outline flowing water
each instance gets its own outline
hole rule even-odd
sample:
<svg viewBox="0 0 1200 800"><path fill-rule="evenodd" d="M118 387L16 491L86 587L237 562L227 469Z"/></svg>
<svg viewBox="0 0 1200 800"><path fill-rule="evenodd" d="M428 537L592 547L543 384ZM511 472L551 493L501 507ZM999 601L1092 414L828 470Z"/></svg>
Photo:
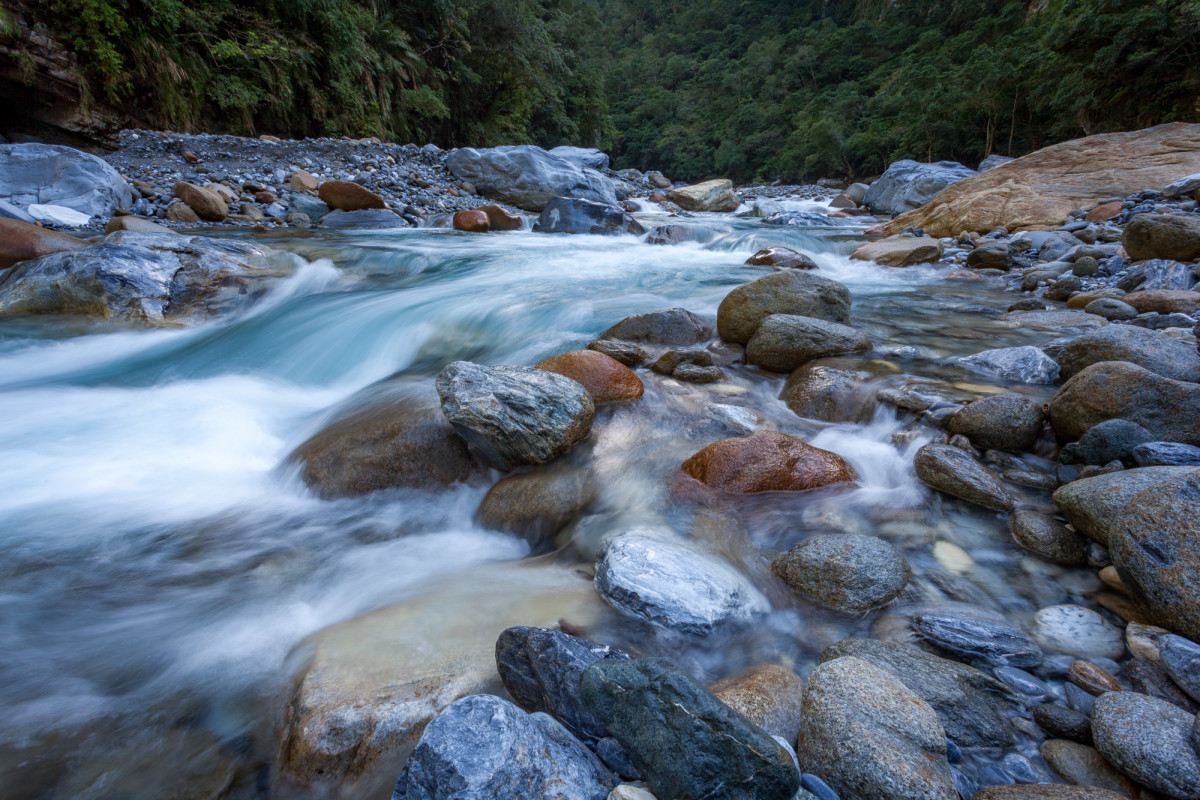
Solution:
<svg viewBox="0 0 1200 800"><path fill-rule="evenodd" d="M251 313L183 330L121 331L45 317L0 324L0 779L0 798L282 797L304 792L277 788L274 743L290 684L287 654L305 635L405 599L434 584L450 594L476 564L524 558L525 542L475 525L472 517L487 486L469 485L438 492L398 491L329 502L308 492L285 457L348 402L390 376L429 382L449 360L526 364L585 344L624 316L676 306L711 315L729 289L767 272L741 263L761 246L784 245L801 250L854 292L853 323L869 333L877 349L862 359L887 386L919 380L958 402L1005 386L947 363L947 359L992 347L1042 342L1050 336L1013 327L997 314L1012 300L995 285L949 281L933 267L892 270L848 259L862 228L845 224L811 228L773 227L723 214L666 220L648 206L643 222L685 224L693 240L677 246L648 246L636 238L510 233L474 236L437 228L270 239L305 262ZM555 556L585 570L600 535L634 525L665 525L734 560L769 593L776 610L755 627L698 641L669 636L608 616L595 634L639 652L667 653L714 680L758 661L788 659L806 675L823 646L848 634L884 630L892 616L851 618L825 612L781 591L765 567L771 556L818 530L875 532L902 547L915 573L902 607L954 600L1019 618L1046 604L1076 599L1094 588L1091 575L1024 559L1010 543L1003 518L937 498L914 479L911 456L934 432L891 406L869 404L859 422L831 424L798 418L777 398L784 378L735 365L719 385L680 384L641 370L648 389L640 404L599 412L592 440L571 458L588 463L600 481L601 497L575 530L576 543ZM693 451L731 433L707 414L714 401L755 409L766 427L794 434L845 457L863 478L851 493L754 496L712 508L673 494L672 474Z"/></svg>

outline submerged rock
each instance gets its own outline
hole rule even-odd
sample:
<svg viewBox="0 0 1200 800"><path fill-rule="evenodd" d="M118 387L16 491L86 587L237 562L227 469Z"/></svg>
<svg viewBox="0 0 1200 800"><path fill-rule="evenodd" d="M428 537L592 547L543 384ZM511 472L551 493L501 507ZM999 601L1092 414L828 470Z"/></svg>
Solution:
<svg viewBox="0 0 1200 800"><path fill-rule="evenodd" d="M814 536L773 559L771 567L791 588L807 598L838 611L860 613L889 603L903 592L911 576L911 566L892 545L877 537L852 534L833 534Z"/></svg>
<svg viewBox="0 0 1200 800"><path fill-rule="evenodd" d="M1200 800L1200 756L1190 744L1194 719L1192 715L1168 703L1134 692L1109 692L1097 698L1093 706L1092 729L1096 749L1123 773L1141 784L1178 800Z"/></svg>
<svg viewBox="0 0 1200 800"><path fill-rule="evenodd" d="M948 651L970 657L981 659L993 665L1027 667L1040 665L1045 654L1033 639L1010 624L945 613L920 614L914 618L913 626L917 634Z"/></svg>
<svg viewBox="0 0 1200 800"><path fill-rule="evenodd" d="M736 288L725 297L718 308L717 327L722 339L743 344L749 342L765 318L775 313L809 317L843 323L849 318L851 299L849 290L842 284L805 271L785 270L768 275Z"/></svg>
<svg viewBox="0 0 1200 800"><path fill-rule="evenodd" d="M1010 518L1010 530L1015 541L1024 548L1049 561L1067 566L1082 566L1086 564L1087 541L1084 537L1057 521L1035 511L1023 510L1014 512Z"/></svg>
<svg viewBox="0 0 1200 800"><path fill-rule="evenodd" d="M858 479L854 470L837 454L814 447L786 434L763 431L746 438L725 439L707 446L688 459L681 467L685 473L713 489L740 494L768 491L799 491Z"/></svg>
<svg viewBox="0 0 1200 800"><path fill-rule="evenodd" d="M1049 651L1069 654L1079 658L1092 658L1099 656L1114 660L1124 657L1125 647L1122 632L1109 623L1097 612L1081 606L1068 604L1051 606L1039 610L1034 618L1033 634L1042 647Z"/></svg>
<svg viewBox="0 0 1200 800"><path fill-rule="evenodd" d="M851 353L861 353L872 349L870 339L863 333L848 326L825 320L786 314L776 314L765 317L746 346L746 358L748 363L776 372L790 372L810 361L823 357Z"/></svg>
<svg viewBox="0 0 1200 800"><path fill-rule="evenodd" d="M496 483L485 496L476 514L476 521L484 527L519 534L527 540L534 554L554 548L558 534L576 520L584 510L597 497L598 489L591 474L585 470L555 466L527 473L508 475Z"/></svg>
<svg viewBox="0 0 1200 800"><path fill-rule="evenodd" d="M799 416L831 422L853 421L862 410L867 398L858 396L857 388L872 376L869 372L837 368L825 364L811 363L803 366L789 376L779 396L790 409Z"/></svg>
<svg viewBox="0 0 1200 800"><path fill-rule="evenodd" d="M1129 780L1122 775L1092 747L1069 741L1051 740L1043 743L1040 750L1044 760L1058 775L1071 784L1109 790L1126 797L1133 797L1133 787Z"/></svg>
<svg viewBox="0 0 1200 800"><path fill-rule="evenodd" d="M1011 511L1014 505L1013 498L997 477L968 453L950 444L926 444L917 452L914 462L918 479L932 488L983 507L1000 511Z"/></svg>
<svg viewBox="0 0 1200 800"><path fill-rule="evenodd" d="M968 356L959 358L957 362L1015 381L1034 384L1050 384L1056 380L1060 371L1058 364L1039 348L1031 346L1024 346L987 350Z"/></svg>
<svg viewBox="0 0 1200 800"><path fill-rule="evenodd" d="M795 250L780 246L776 246L759 250L743 263L749 266L769 266L778 269L798 269L813 270L818 269L818 265L809 257Z"/></svg>

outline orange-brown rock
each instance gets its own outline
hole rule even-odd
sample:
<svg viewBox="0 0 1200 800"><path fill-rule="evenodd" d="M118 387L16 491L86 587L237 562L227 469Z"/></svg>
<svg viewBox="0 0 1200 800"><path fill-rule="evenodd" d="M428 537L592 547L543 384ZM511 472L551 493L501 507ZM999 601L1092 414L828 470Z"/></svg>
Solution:
<svg viewBox="0 0 1200 800"><path fill-rule="evenodd" d="M192 208L186 203L181 200L176 200L167 209L166 217L169 221L186 223L190 224L199 222L200 218Z"/></svg>
<svg viewBox="0 0 1200 800"><path fill-rule="evenodd" d="M197 163L200 159L198 155L191 151L186 151L186 150L182 152L182 156L187 163Z"/></svg>
<svg viewBox="0 0 1200 800"><path fill-rule="evenodd" d="M862 245L851 254L850 259L872 261L889 267L904 267L937 261L943 254L944 248L940 240L928 237L894 236L885 239L869 242Z"/></svg>
<svg viewBox="0 0 1200 800"><path fill-rule="evenodd" d="M759 432L747 438L730 438L713 443L690 457L682 466L684 473L714 489L732 493L753 493L767 491L795 491L816 488L834 483L852 481L858 477L855 471L837 454L811 446L796 438L777 432Z"/></svg>
<svg viewBox="0 0 1200 800"><path fill-rule="evenodd" d="M87 244L70 235L53 231L13 219L0 218L0 269L6 269L19 262L54 253L82 249Z"/></svg>
<svg viewBox="0 0 1200 800"><path fill-rule="evenodd" d="M142 233L177 234L176 231L140 216L130 215L114 217L108 222L104 230L105 234L121 231L129 231Z"/></svg>
<svg viewBox="0 0 1200 800"><path fill-rule="evenodd" d="M1115 287L1110 287L1103 289L1094 291L1077 293L1071 296L1067 301L1066 307L1069 309L1083 309L1094 300L1104 298L1110 298L1121 299L1126 295L1124 291Z"/></svg>
<svg viewBox="0 0 1200 800"><path fill-rule="evenodd" d="M272 192L268 190L261 190L256 192L254 196L255 202L266 205L275 202L277 199L276 195Z"/></svg>
<svg viewBox="0 0 1200 800"><path fill-rule="evenodd" d="M722 702L750 719L769 733L791 742L795 741L800 729L803 681L793 670L776 664L764 664L752 668L743 674L718 681L709 688Z"/></svg>
<svg viewBox="0 0 1200 800"><path fill-rule="evenodd" d="M1086 222L1099 222L1106 221L1118 215L1123 210L1123 203L1119 200L1109 202L1099 205L1089 211L1084 218Z"/></svg>
<svg viewBox="0 0 1200 800"><path fill-rule="evenodd" d="M293 190L310 194L317 192L319 184L316 178L310 173L305 170L298 170L290 175L289 180L289 184Z"/></svg>
<svg viewBox="0 0 1200 800"><path fill-rule="evenodd" d="M478 210L463 210L454 214L453 219L453 226L455 230L481 233L488 232L490 228L489 218L485 212Z"/></svg>
<svg viewBox="0 0 1200 800"><path fill-rule="evenodd" d="M386 204L382 198L359 184L350 181L338 180L324 181L320 186L318 192L320 199L332 209L349 211L386 208Z"/></svg>
<svg viewBox="0 0 1200 800"><path fill-rule="evenodd" d="M1132 306L1140 313L1155 312L1163 314L1178 312L1190 314L1200 310L1200 292L1185 290L1147 290L1129 293L1120 299Z"/></svg>
<svg viewBox="0 0 1200 800"><path fill-rule="evenodd" d="M901 215L878 229L889 234L900 233L906 227L922 228L933 237L954 236L963 231L987 232L1002 227L1010 231L1058 228L1072 209L1092 207L1104 198L1132 195L1148 186L1164 186L1184 175L1200 172L1200 123L1173 123L1133 132L1101 134L1057 144L998 166L947 187L925 206Z"/></svg>
<svg viewBox="0 0 1200 800"><path fill-rule="evenodd" d="M487 204L476 209L486 214L491 230L498 231L507 231L522 230L524 226L521 217L507 211L498 205L494 204Z"/></svg>
<svg viewBox="0 0 1200 800"><path fill-rule="evenodd" d="M643 396L644 388L641 379L627 367L609 356L593 350L578 350L556 355L537 364L537 368L562 375L576 381L584 386L596 404L637 400Z"/></svg>
<svg viewBox="0 0 1200 800"><path fill-rule="evenodd" d="M228 215L228 208L226 203L219 194L208 189L186 182L181 181L175 184L173 191L175 196L188 205L195 213L199 219L210 221L223 221Z"/></svg>

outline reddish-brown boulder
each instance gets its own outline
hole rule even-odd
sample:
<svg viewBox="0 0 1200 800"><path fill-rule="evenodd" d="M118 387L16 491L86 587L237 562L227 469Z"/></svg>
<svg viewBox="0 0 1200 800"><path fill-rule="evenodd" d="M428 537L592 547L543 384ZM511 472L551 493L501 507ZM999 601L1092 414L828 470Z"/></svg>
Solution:
<svg viewBox="0 0 1200 800"><path fill-rule="evenodd" d="M537 368L568 377L584 386L596 404L636 400L642 397L644 390L643 382L629 368L607 355L593 350L578 350L554 356L536 364Z"/></svg>
<svg viewBox="0 0 1200 800"><path fill-rule="evenodd" d="M261 190L255 193L254 198L255 202L266 205L275 202L277 199L276 195L272 192L268 190Z"/></svg>
<svg viewBox="0 0 1200 800"><path fill-rule="evenodd" d="M686 474L714 489L732 493L753 493L767 491L799 491L857 479L856 471L837 454L811 446L791 436L776 432L759 432L747 438L731 438L716 442L702 449L683 463L682 469Z"/></svg>
<svg viewBox="0 0 1200 800"><path fill-rule="evenodd" d="M1122 301L1134 307L1139 313L1156 312L1162 314L1178 312L1190 314L1200 310L1200 292L1185 290L1163 290L1159 289L1133 292L1122 297Z"/></svg>
<svg viewBox="0 0 1200 800"><path fill-rule="evenodd" d="M382 198L359 184L350 181L338 180L332 180L321 183L318 192L320 199L327 204L330 208L345 211L352 211L368 209L381 209L386 208L386 204Z"/></svg>
<svg viewBox="0 0 1200 800"><path fill-rule="evenodd" d="M490 226L489 219L486 213L480 210L463 210L454 214L453 221L453 226L455 230L470 232L484 233L490 231Z"/></svg>
<svg viewBox="0 0 1200 800"><path fill-rule="evenodd" d="M67 234L57 232L16 220L4 218L0 218L0 269L6 269L19 262L54 253L80 249L87 246L85 242Z"/></svg>
<svg viewBox="0 0 1200 800"><path fill-rule="evenodd" d="M173 191L176 197L188 205L200 219L219 222L225 220L228 216L228 208L226 203L219 194L211 190L182 181L175 184Z"/></svg>
<svg viewBox="0 0 1200 800"><path fill-rule="evenodd" d="M476 209L486 214L491 230L498 231L507 231L522 230L524 226L522 218L518 215L509 212L495 204L487 204Z"/></svg>
<svg viewBox="0 0 1200 800"><path fill-rule="evenodd" d="M1086 222L1099 222L1106 221L1118 215L1123 209L1123 203L1119 200L1109 202L1099 205L1089 211L1084 218Z"/></svg>
<svg viewBox="0 0 1200 800"><path fill-rule="evenodd" d="M201 219L192 208L186 203L181 200L176 200L168 207L166 217L170 221L191 224L198 223Z"/></svg>

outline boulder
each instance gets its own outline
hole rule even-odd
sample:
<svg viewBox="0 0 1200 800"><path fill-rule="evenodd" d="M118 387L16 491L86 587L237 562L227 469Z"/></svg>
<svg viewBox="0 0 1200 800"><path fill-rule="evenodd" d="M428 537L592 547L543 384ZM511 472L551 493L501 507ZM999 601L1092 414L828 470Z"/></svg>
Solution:
<svg viewBox="0 0 1200 800"><path fill-rule="evenodd" d="M723 679L711 685L708 689L726 705L747 718L771 735L791 743L795 741L799 732L802 709L803 681L792 669L775 664L765 664L754 667L739 675Z"/></svg>
<svg viewBox="0 0 1200 800"><path fill-rule="evenodd" d="M574 522L588 505L598 497L598 489L590 473L581 469L552 467L531 472L506 476L492 486L482 501L476 515L476 521L483 527L511 532L523 536L535 554L554 548L557 534Z"/></svg>
<svg viewBox="0 0 1200 800"><path fill-rule="evenodd" d="M647 244L656 245L669 245L678 244L688 240L689 236L688 229L683 226L677 225L661 225L651 229L645 240Z"/></svg>
<svg viewBox="0 0 1200 800"><path fill-rule="evenodd" d="M590 434L594 413L594 404L586 389L574 380L536 368L509 366L488 367L459 360L450 364L439 375L436 384L443 412L481 462L507 471L518 465L545 463L567 452Z"/></svg>
<svg viewBox="0 0 1200 800"><path fill-rule="evenodd" d="M551 717L543 713L528 714L505 699L480 693L455 701L433 719L424 730L392 793L395 800L523 800L536 797L552 797L561 800L605 800L618 781L597 756Z"/></svg>
<svg viewBox="0 0 1200 800"><path fill-rule="evenodd" d="M458 211L454 215L452 221L453 228L458 231L484 233L490 231L490 223L488 215L480 209Z"/></svg>
<svg viewBox="0 0 1200 800"><path fill-rule="evenodd" d="M947 444L930 443L924 446L917 452L914 461L917 477L925 484L936 490L990 509L1001 511L1011 511L1015 503L1009 492L995 475L964 450Z"/></svg>
<svg viewBox="0 0 1200 800"><path fill-rule="evenodd" d="M320 227L333 229L366 230L387 229L401 227L409 227L409 223L402 217L390 209L382 208L373 208L354 211L335 211L323 217L320 221Z"/></svg>
<svg viewBox="0 0 1200 800"><path fill-rule="evenodd" d="M133 202L132 192L127 181L112 167L99 157L66 146L30 143L0 144L0 200L22 207L38 204L63 206L93 217L109 217L116 209L128 209Z"/></svg>
<svg viewBox="0 0 1200 800"><path fill-rule="evenodd" d="M776 372L790 372L804 364L818 358L842 354L867 352L873 346L865 334L846 325L821 319L785 314L776 314L765 317L747 344L746 359L748 363ZM1195 355L1200 362L1200 354Z"/></svg>
<svg viewBox="0 0 1200 800"><path fill-rule="evenodd" d="M711 212L727 212L734 211L741 205L733 191L733 182L727 179L717 179L673 189L667 193L668 199L688 211Z"/></svg>
<svg viewBox="0 0 1200 800"><path fill-rule="evenodd" d="M774 313L810 317L837 322L845 322L850 315L851 296L847 287L840 283L805 271L783 270L762 277L734 289L722 301L718 308L717 329L722 339L743 344L749 342L763 320Z"/></svg>
<svg viewBox="0 0 1200 800"><path fill-rule="evenodd" d="M1087 540L1058 521L1032 510L1021 510L1013 513L1010 518L1010 530L1015 541L1024 548L1049 561L1067 566L1080 567L1087 563Z"/></svg>
<svg viewBox="0 0 1200 800"><path fill-rule="evenodd" d="M1114 298L1102 297L1093 300L1083 307L1086 313L1100 316L1110 321L1122 321L1134 319L1140 313L1132 306L1122 300Z"/></svg>
<svg viewBox="0 0 1200 800"><path fill-rule="evenodd" d="M672 308L664 310L626 317L600 334L599 339L605 340L612 339L663 345L683 346L701 343L713 337L714 327L711 320L681 308Z"/></svg>
<svg viewBox="0 0 1200 800"><path fill-rule="evenodd" d="M765 731L729 707L669 661L655 658L630 661L602 660L587 668L580 681L580 691L587 707L622 745L658 798L755 798L788 800L800 789L800 776L790 753Z"/></svg>
<svg viewBox="0 0 1200 800"><path fill-rule="evenodd" d="M743 623L770 611L770 603L750 581L725 560L695 549L668 532L648 531L630 531L609 539L596 566L594 584L602 597L623 613L689 635L704 636L725 623Z"/></svg>
<svg viewBox="0 0 1200 800"><path fill-rule="evenodd" d="M1015 735L1008 716L1014 704L1011 692L999 681L974 667L934 655L914 646L897 642L862 638L847 638L829 646L819 655L821 664L848 656L863 660L891 673L927 703L936 712L948 738L963 747L1008 747L1015 743Z"/></svg>
<svg viewBox="0 0 1200 800"><path fill-rule="evenodd" d="M1156 331L1128 325L1109 325L1066 342L1059 349L1055 359L1059 365L1063 379L1070 378L1089 366L1102 362L1126 362L1143 367L1164 377L1193 382L1200 380L1200 355L1194 345Z"/></svg>
<svg viewBox="0 0 1200 800"><path fill-rule="evenodd" d="M174 195L189 206L201 220L219 222L225 220L228 215L228 207L224 199L214 191L183 181L175 183L173 191Z"/></svg>
<svg viewBox="0 0 1200 800"><path fill-rule="evenodd" d="M5 269L19 263L55 253L75 251L87 247L87 243L74 236L50 230L13 219L1 218L0 223L0 269Z"/></svg>
<svg viewBox="0 0 1200 800"><path fill-rule="evenodd" d="M1151 289L1129 293L1122 298L1123 302L1133 307L1139 313L1153 313L1168 314L1175 313L1194 314L1200 310L1200 292L1185 290Z"/></svg>
<svg viewBox="0 0 1200 800"><path fill-rule="evenodd" d="M806 598L838 611L849 613L861 613L889 603L903 592L911 576L911 567L901 554L890 544L876 537L853 534L815 535L773 559L771 569L791 588Z"/></svg>
<svg viewBox="0 0 1200 800"><path fill-rule="evenodd" d="M1151 259L1166 259L1181 262L1200 260L1200 217L1182 214L1159 214L1145 213L1134 216L1126 225L1122 238L1122 244L1131 259L1136 262Z"/></svg>
<svg viewBox="0 0 1200 800"><path fill-rule="evenodd" d="M351 181L339 180L331 180L322 182L318 190L318 197L332 209L349 212L373 209L387 209L385 201L379 196L365 187Z"/></svg>
<svg viewBox="0 0 1200 800"><path fill-rule="evenodd" d="M1074 742L1061 740L1048 740L1042 744L1040 751L1044 760L1058 775L1071 784L1081 786L1090 786L1115 792L1124 797L1133 797L1133 788L1131 782L1121 774L1092 747Z"/></svg>
<svg viewBox="0 0 1200 800"><path fill-rule="evenodd" d="M1060 452L1059 461L1065 464L1077 464L1102 466L1117 460L1131 459L1133 450L1140 445L1154 440L1154 436L1141 426L1123 419L1112 419L1098 424L1089 429L1078 441L1065 445Z"/></svg>
<svg viewBox="0 0 1200 800"><path fill-rule="evenodd" d="M1122 583L1129 596L1150 615L1150 622L1194 640L1200 640L1200 469L1162 467L1150 469L1174 469L1187 471L1147 488L1131 497L1120 511L1112 524L1109 541L1109 551Z"/></svg>
<svg viewBox="0 0 1200 800"><path fill-rule="evenodd" d="M1011 267L1012 252L1008 243L995 241L993 242L982 242L968 253L966 264L970 269L992 269L1007 270Z"/></svg>
<svg viewBox="0 0 1200 800"><path fill-rule="evenodd" d="M269 280L278 276L278 264L266 265L269 249L247 241L164 234L121 232L108 235L103 242L70 252L60 252L18 264L0 277L0 315L45 313L90 315L138 325L172 325L212 318L249 306L266 292Z"/></svg>
<svg viewBox="0 0 1200 800"><path fill-rule="evenodd" d="M1163 197L1170 198L1188 197L1200 190L1200 172L1176 179L1162 189Z"/></svg>
<svg viewBox="0 0 1200 800"><path fill-rule="evenodd" d="M479 207L477 211L482 211L487 217L489 224L489 229L493 231L516 231L523 230L524 224L521 217L508 211L496 204L488 204Z"/></svg>
<svg viewBox="0 0 1200 800"><path fill-rule="evenodd" d="M767 266L779 269L819 269L818 265L809 257L795 250L780 246L760 249L744 262L747 266Z"/></svg>
<svg viewBox="0 0 1200 800"><path fill-rule="evenodd" d="M1061 386L1050 405L1050 421L1057 435L1065 441L1075 441L1093 426L1109 419L1124 419L1142 426L1158 440L1200 445L1200 385L1171 379L1131 363L1121 362L1102 362L1085 368Z"/></svg>
<svg viewBox="0 0 1200 800"><path fill-rule="evenodd" d="M1164 701L1134 692L1109 692L1097 698L1093 706L1092 729L1096 749L1123 773L1143 785L1177 800L1200 800L1200 756L1190 744L1194 719L1192 715Z"/></svg>
<svg viewBox="0 0 1200 800"><path fill-rule="evenodd" d="M945 427L950 433L965 435L979 448L1021 452L1031 449L1041 434L1045 417L1041 403L1025 395L1014 393L1004 393L983 398L970 403L946 419Z"/></svg>
<svg viewBox="0 0 1200 800"><path fill-rule="evenodd" d="M1036 384L1050 384L1056 380L1060 370L1058 364L1043 351L1035 346L1021 346L987 350L957 359L959 363L1017 382Z"/></svg>
<svg viewBox="0 0 1200 800"><path fill-rule="evenodd" d="M562 145L548 150L550 155L569 161L580 168L601 171L609 169L610 159L608 155L595 148L583 148L574 146Z"/></svg>
<svg viewBox="0 0 1200 800"><path fill-rule="evenodd" d="M1188 474L1193 470L1187 467L1145 467L1098 475L1073 481L1057 489L1053 496L1054 503L1077 530L1104 546L1108 547L1114 521L1134 496L1147 489L1174 478Z"/></svg>
<svg viewBox="0 0 1200 800"><path fill-rule="evenodd" d="M143 217L131 215L113 217L104 228L105 235L120 231L129 231L137 233L176 234L174 230Z"/></svg>
<svg viewBox="0 0 1200 800"><path fill-rule="evenodd" d="M295 686L285 713L279 764L284 776L300 783L345 783L387 775L391 783L429 720L461 696L502 690L496 671L495 643L502 630L521 624L548 626L563 618L578 626L596 623L604 610L590 584L571 569L517 562L498 562L473 568L442 581L436 581L406 600L319 631L296 646L288 663L297 667Z"/></svg>
<svg viewBox="0 0 1200 800"><path fill-rule="evenodd" d="M324 498L356 496L383 489L440 487L482 476L483 471L471 456L465 443L445 420L432 387L397 381L376 389L367 402L331 422L293 451L287 461L302 464L301 476L307 486Z"/></svg>
<svg viewBox="0 0 1200 800"><path fill-rule="evenodd" d="M1136 265L1128 269L1127 274L1117 282L1117 288L1129 293L1139 290L1191 290L1196 283L1197 278L1192 267L1172 260L1154 259Z"/></svg>
<svg viewBox="0 0 1200 800"><path fill-rule="evenodd" d="M955 236L964 231L986 233L999 228L1010 230L1051 230L1060 226L1072 210L1091 207L1104 199L1129 196L1150 186L1160 186L1200 167L1200 124L1175 123L1132 132L1100 134L1056 144L954 184L923 208L906 213L881 228L887 233L899 233L907 227L919 228L936 237Z"/></svg>
<svg viewBox="0 0 1200 800"><path fill-rule="evenodd" d="M613 182L594 169L582 168L573 162L531 145L517 145L482 149L460 148L453 151L446 157L446 167L456 178L470 182L483 196L529 211L541 212L554 197L577 198L612 205L618 203Z"/></svg>
<svg viewBox="0 0 1200 800"><path fill-rule="evenodd" d="M858 479L855 471L837 454L811 446L800 440L782 433L763 431L746 438L725 439L709 445L690 457L682 466L683 472L713 489L741 494L769 491L799 491Z"/></svg>
<svg viewBox="0 0 1200 800"><path fill-rule="evenodd" d="M603 404L639 400L644 392L643 383L630 369L616 360L600 352L588 349L568 352L548 358L537 364L536 368L565 376L580 383L587 390L595 404Z"/></svg>
<svg viewBox="0 0 1200 800"><path fill-rule="evenodd" d="M975 175L975 171L956 162L921 163L911 160L902 160L891 164L881 177L871 184L862 202L876 214L898 215L917 209L929 202L947 187Z"/></svg>
<svg viewBox="0 0 1200 800"><path fill-rule="evenodd" d="M934 262L942 257L944 250L940 240L927 237L916 237L909 235L897 235L864 244L857 248L850 256L853 260L872 261L884 266L895 267L905 267Z"/></svg>
<svg viewBox="0 0 1200 800"><path fill-rule="evenodd" d="M830 422L852 421L858 417L865 400L857 396L857 389L872 376L869 372L843 369L819 363L810 363L799 368L788 377L780 394L780 399L798 416Z"/></svg>
<svg viewBox="0 0 1200 800"><path fill-rule="evenodd" d="M802 727L797 742L797 756L807 771L815 773L836 792L841 800L959 800L947 758L945 734L935 711L892 672L861 659L849 656L824 662L811 674L804 691Z"/></svg>
<svg viewBox="0 0 1200 800"><path fill-rule="evenodd" d="M579 198L554 197L548 201L534 226L535 231L547 233L597 234L631 233L637 235L645 234L645 230L630 214L613 204L607 204Z"/></svg>

